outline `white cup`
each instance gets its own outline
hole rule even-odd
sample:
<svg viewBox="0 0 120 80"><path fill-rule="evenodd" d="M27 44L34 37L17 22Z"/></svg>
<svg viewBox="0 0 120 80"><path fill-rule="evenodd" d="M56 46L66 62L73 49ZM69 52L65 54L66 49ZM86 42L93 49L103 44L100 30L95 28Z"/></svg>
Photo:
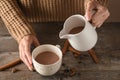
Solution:
<svg viewBox="0 0 120 80"><path fill-rule="evenodd" d="M32 53L32 58L34 67L36 71L40 74L44 76L50 76L54 74L60 69L62 62L62 51L56 46L49 44L43 44L45 45L41 45L34 49ZM44 51L49 51L55 53L59 58L59 60L52 64L46 65L38 63L35 59L37 55L43 52L46 52Z"/></svg>

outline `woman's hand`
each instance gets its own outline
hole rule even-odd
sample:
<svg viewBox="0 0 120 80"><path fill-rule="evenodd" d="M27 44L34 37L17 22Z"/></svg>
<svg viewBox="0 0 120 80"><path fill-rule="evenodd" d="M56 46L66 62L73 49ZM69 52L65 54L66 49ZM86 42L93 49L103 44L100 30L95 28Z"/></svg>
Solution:
<svg viewBox="0 0 120 80"><path fill-rule="evenodd" d="M103 6L94 0L89 0L89 1L85 3L85 16L88 21L91 21L94 26L99 27L100 27L109 16L110 14L108 10L105 6ZM93 12L95 9L95 13Z"/></svg>
<svg viewBox="0 0 120 80"><path fill-rule="evenodd" d="M36 46L40 45L39 44L39 42L37 38L33 35L26 35L28 36L24 36L20 41L19 46L19 52L21 60L26 64L30 71L31 70L32 72L33 68L32 63L32 58L30 50L31 49L31 45L34 44Z"/></svg>

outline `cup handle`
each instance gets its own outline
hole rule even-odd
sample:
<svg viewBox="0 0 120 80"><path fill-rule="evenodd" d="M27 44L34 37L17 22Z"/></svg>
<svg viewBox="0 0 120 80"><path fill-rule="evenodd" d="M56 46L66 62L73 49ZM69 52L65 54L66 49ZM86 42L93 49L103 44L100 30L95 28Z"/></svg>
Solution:
<svg viewBox="0 0 120 80"><path fill-rule="evenodd" d="M61 48L61 46L57 44L57 45L54 46L58 47L60 50Z"/></svg>

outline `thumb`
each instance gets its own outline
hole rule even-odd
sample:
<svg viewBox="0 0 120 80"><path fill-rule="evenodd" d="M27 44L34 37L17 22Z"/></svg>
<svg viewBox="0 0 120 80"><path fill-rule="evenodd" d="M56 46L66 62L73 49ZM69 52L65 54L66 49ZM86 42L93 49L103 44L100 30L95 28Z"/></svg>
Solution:
<svg viewBox="0 0 120 80"><path fill-rule="evenodd" d="M89 22L92 18L93 12L92 12L94 8L94 6L93 6L91 1L89 1L86 5L85 13L85 17Z"/></svg>
<svg viewBox="0 0 120 80"><path fill-rule="evenodd" d="M87 12L85 13L85 17L89 22L91 20L92 16L93 15L89 12Z"/></svg>
<svg viewBox="0 0 120 80"><path fill-rule="evenodd" d="M40 44L37 38L35 37L34 36L33 43L35 46L36 47L40 45Z"/></svg>

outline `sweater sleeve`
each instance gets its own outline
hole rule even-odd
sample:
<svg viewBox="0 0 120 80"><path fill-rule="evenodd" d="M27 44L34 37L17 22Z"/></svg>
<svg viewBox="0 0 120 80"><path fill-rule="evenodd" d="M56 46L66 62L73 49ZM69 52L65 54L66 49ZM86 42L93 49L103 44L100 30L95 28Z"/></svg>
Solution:
<svg viewBox="0 0 120 80"><path fill-rule="evenodd" d="M9 32L14 39L19 43L19 42L23 37L27 35L32 34L34 35L35 34L31 26L28 22L26 18L25 20L25 17L24 17L22 12L19 7L16 1L18 0L0 0L0 16L5 24Z"/></svg>

